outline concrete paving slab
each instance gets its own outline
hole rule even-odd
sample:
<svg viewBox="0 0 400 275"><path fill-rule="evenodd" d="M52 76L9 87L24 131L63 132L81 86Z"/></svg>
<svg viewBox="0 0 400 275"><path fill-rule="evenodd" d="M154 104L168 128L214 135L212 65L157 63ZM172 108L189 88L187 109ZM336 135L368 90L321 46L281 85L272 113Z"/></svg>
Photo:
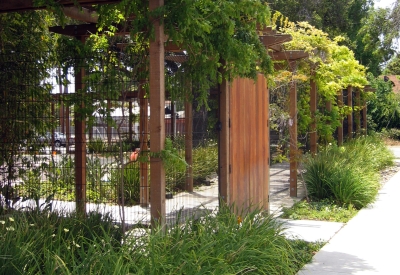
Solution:
<svg viewBox="0 0 400 275"><path fill-rule="evenodd" d="M321 221L307 220L299 220L277 219L282 223L285 228L284 233L288 238L293 239L301 239L310 242L326 242L330 240L344 225L344 223L334 222Z"/></svg>
<svg viewBox="0 0 400 275"><path fill-rule="evenodd" d="M312 262L299 271L298 275L333 274L354 274L361 275L374 274L393 275L400 274L398 249L400 246L400 215L398 215L400 208L398 201L400 190L400 172L398 172L384 185L380 191L376 201L367 208L363 209L338 232L314 257ZM398 152L400 156L400 147Z"/></svg>

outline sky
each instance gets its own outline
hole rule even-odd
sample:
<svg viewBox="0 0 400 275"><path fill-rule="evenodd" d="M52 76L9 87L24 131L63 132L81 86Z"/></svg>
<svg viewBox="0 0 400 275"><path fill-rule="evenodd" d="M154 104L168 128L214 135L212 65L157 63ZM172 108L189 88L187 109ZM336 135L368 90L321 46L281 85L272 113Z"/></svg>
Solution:
<svg viewBox="0 0 400 275"><path fill-rule="evenodd" d="M390 8L396 0L374 0L374 7L377 8Z"/></svg>

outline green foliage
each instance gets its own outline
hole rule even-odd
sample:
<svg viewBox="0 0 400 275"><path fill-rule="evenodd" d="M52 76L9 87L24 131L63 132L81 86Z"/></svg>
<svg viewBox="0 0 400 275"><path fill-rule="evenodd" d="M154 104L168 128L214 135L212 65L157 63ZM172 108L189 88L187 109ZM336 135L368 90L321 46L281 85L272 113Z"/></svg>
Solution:
<svg viewBox="0 0 400 275"><path fill-rule="evenodd" d="M325 244L324 242L314 242L316 243L308 242L298 239L294 239L296 240L289 240L289 242L293 248L293 250L295 254L295 258L300 262L304 264L307 263L311 262L313 257Z"/></svg>
<svg viewBox="0 0 400 275"><path fill-rule="evenodd" d="M136 163L130 163L124 167L123 175L124 185L123 184L124 192L124 204L127 205L134 205L139 203L140 197L140 186L139 167L139 163L135 162ZM119 190L118 195L119 193L119 203L121 203L121 197L122 199L120 188L120 182L116 182L118 190ZM120 173L120 171L116 169L115 173ZM118 180L121 177L117 177Z"/></svg>
<svg viewBox="0 0 400 275"><path fill-rule="evenodd" d="M195 185L198 184L202 184L206 178L214 174L218 165L218 150L217 145L214 140L207 140L202 144L193 149L193 158L192 173ZM185 185L186 179L186 170L187 166L185 161L184 169L178 169L174 166L166 166L166 183L167 187L170 191L183 190ZM182 158L184 158L184 146L183 142L184 140L184 136L176 138L173 142L173 147L180 152Z"/></svg>
<svg viewBox="0 0 400 275"><path fill-rule="evenodd" d="M392 41L397 32L393 25L392 18L389 10L377 9L372 9L373 3L369 0L361 0L351 1L347 0L339 1L333 1L325 0L321 1L273 0L268 2L272 10L278 11L293 22L301 22L305 21L328 34L331 39L337 36L344 37L340 43L353 51L356 59L377 77L380 73L381 69L381 64L389 59L393 53L393 48ZM279 26L285 25L280 23Z"/></svg>
<svg viewBox="0 0 400 275"><path fill-rule="evenodd" d="M370 77L371 86L377 90L368 98L367 109L368 114L370 119L369 124L371 125L370 129L378 132L385 128L389 129L398 127L400 124L400 96L396 94L392 91L392 87L390 82L386 82L382 79L378 78L374 78Z"/></svg>
<svg viewBox="0 0 400 275"><path fill-rule="evenodd" d="M355 216L358 212L352 205L348 205L338 206L335 202L325 199L318 201L310 201L312 202L301 201L296 203L290 208L283 208L283 213L280 217L297 220L320 220L336 222L341 222L345 223Z"/></svg>
<svg viewBox="0 0 400 275"><path fill-rule="evenodd" d="M389 61L386 67L383 72L383 74L388 75L400 75L400 56L398 55L396 55Z"/></svg>
<svg viewBox="0 0 400 275"><path fill-rule="evenodd" d="M157 231L147 237L141 239L145 242L141 248L150 252L144 257L139 258L134 274L196 274L200 273L219 274L234 274L244 272L259 274L294 274L304 263L304 258L295 258L296 253L291 245L282 235L282 226L272 218L257 211L247 214L239 224L238 217L232 210L223 206L216 215L210 214L198 219L189 221L182 226L175 226L169 229L166 235L163 230Z"/></svg>
<svg viewBox="0 0 400 275"><path fill-rule="evenodd" d="M294 274L306 263L310 261L313 255L323 245L319 243L309 243L299 240L286 240L282 233L282 225L271 217L258 211L251 212L239 219L232 210L223 206L217 214L208 212L202 217L188 220L182 225L174 225L166 230L135 230L124 237L118 227L109 216L91 213L84 219L74 214L41 212L14 212L9 215L0 217L0 256L0 274L196 274L200 273L219 274L236 274L240 272L249 272L259 274Z"/></svg>
<svg viewBox="0 0 400 275"><path fill-rule="evenodd" d="M98 139L89 140L88 143L88 149L89 153L102 153L106 151L107 146L105 142L100 138L96 138Z"/></svg>
<svg viewBox="0 0 400 275"><path fill-rule="evenodd" d="M362 137L347 143L343 147L329 146L323 150L315 157L308 156L304 161L304 167L305 171L303 176L310 198L317 201L327 199L335 202L339 206L353 206L357 209L364 207L375 199L377 193L379 188L379 170L394 164L393 163L393 155L377 137Z"/></svg>
<svg viewBox="0 0 400 275"><path fill-rule="evenodd" d="M121 249L120 242L122 238L120 230L114 227L109 217L94 213L90 213L85 220L71 214L42 212L28 212L20 213L14 212L11 216L0 218L0 239L2 243L0 252L0 274L90 274L92 270L97 270L96 274L112 274L119 259L118 253Z"/></svg>
<svg viewBox="0 0 400 275"><path fill-rule="evenodd" d="M45 133L52 125L52 116L50 108L50 92L52 88L47 79L52 63L52 53L49 49L52 41L48 31L50 20L47 11L32 12L0 14L0 107L1 111L0 116L0 165L8 166L7 181L0 183L0 189L6 185L11 188L11 182L17 178L15 163L22 160L17 156L20 148L31 145L37 135ZM8 206L10 199L7 194L5 199Z"/></svg>
<svg viewBox="0 0 400 275"><path fill-rule="evenodd" d="M394 128L390 129L382 129L382 133L381 131L382 136L387 138L400 141L400 129Z"/></svg>
<svg viewBox="0 0 400 275"><path fill-rule="evenodd" d="M376 77L380 75L382 64L385 64L392 57L396 50L395 50L393 42L396 36L398 38L398 33L393 26L394 20L390 16L390 9L373 9L368 12L368 16L364 17L361 22L362 24L358 32L357 37L360 41L361 46L359 46L359 60L368 67L370 72Z"/></svg>
<svg viewBox="0 0 400 275"><path fill-rule="evenodd" d="M273 23L282 25L279 30L292 36L293 40L284 44L284 48L290 50L303 50L309 54L309 58L302 60L298 62L295 74L292 74L286 61L282 65L287 65L286 69L277 71L271 78L273 80L270 86L272 100L279 99L274 107L272 121L275 121L286 115L284 111L277 111L275 107L287 110L288 106L290 85L295 81L298 88L298 128L299 134L308 134L312 118L310 108L310 81L314 80L317 87L318 99L317 105L318 111L315 118L319 137L322 143L327 144L333 140L333 134L340 123L342 118L352 110L351 108L338 106L337 101L337 92L350 86L360 90L368 83L365 73L365 67L356 60L354 54L348 47L340 45L343 37L337 37L334 39L330 39L327 33L318 29L306 22L300 22L296 24L288 21L284 23L279 23L285 18L278 12L273 15ZM276 95L283 90L287 100L281 100L282 95ZM326 110L326 102L331 102L331 111ZM275 118L276 113L279 117Z"/></svg>

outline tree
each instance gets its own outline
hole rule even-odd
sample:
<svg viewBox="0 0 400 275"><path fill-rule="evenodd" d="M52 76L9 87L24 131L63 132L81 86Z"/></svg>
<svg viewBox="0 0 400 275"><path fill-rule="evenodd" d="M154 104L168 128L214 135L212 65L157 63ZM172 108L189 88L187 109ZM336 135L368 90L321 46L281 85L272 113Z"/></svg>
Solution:
<svg viewBox="0 0 400 275"><path fill-rule="evenodd" d="M399 55L395 55L389 62L385 69L384 69L383 73L387 75L400 75L400 57Z"/></svg>
<svg viewBox="0 0 400 275"><path fill-rule="evenodd" d="M367 17L362 20L363 25L360 29L357 36L362 42L363 47L360 55L360 59L363 64L368 67L370 72L377 76L381 73L382 67L392 57L395 52L393 42L396 35L393 31L393 25L390 19L390 9L371 9Z"/></svg>
<svg viewBox="0 0 400 275"><path fill-rule="evenodd" d="M384 129L398 128L400 124L400 97L392 91L391 82L385 80L381 78L375 78L369 74L369 80L372 86L376 91L370 95L367 107L368 115L368 120L369 127L373 130L380 131Z"/></svg>
<svg viewBox="0 0 400 275"><path fill-rule="evenodd" d="M306 22L300 22L297 24L290 22L279 30L289 34L293 37L292 41L284 44L285 49L298 50L303 50L309 53L309 58L298 63L298 67L294 76L286 70L278 71L274 79L279 79L281 86L287 85L292 81L297 81L300 87L299 92L298 113L298 130L300 134L307 134L311 120L309 106L309 86L310 78L314 78L317 85L320 112L317 115L317 130L322 141L329 142L333 139L333 134L340 122L341 118L351 112L353 108L343 107L339 107L336 103L337 92L349 86L359 88L363 88L367 83L365 72L365 67L360 64L355 58L354 53L347 47L339 44L343 37L338 37L333 40L329 38L328 34L312 26ZM328 101L332 102L332 111L325 110L325 103ZM313 70L316 74L310 74ZM275 91L271 89L271 95Z"/></svg>
<svg viewBox="0 0 400 275"><path fill-rule="evenodd" d="M390 48L391 44L386 42L391 41L392 37L388 36L388 31L391 30L391 24L386 24L389 17L389 10L385 11L380 9L376 10L373 9L373 1L369 0L349 0L331 1L327 0L319 1L313 0L311 1L299 0L286 1L280 0L267 1L270 3L272 10L278 11L288 18L293 22L298 22L305 21L328 34L331 39L339 35L345 38L339 43L346 46L354 52L355 58L371 72L376 76L381 73L381 63L389 60L393 52Z"/></svg>

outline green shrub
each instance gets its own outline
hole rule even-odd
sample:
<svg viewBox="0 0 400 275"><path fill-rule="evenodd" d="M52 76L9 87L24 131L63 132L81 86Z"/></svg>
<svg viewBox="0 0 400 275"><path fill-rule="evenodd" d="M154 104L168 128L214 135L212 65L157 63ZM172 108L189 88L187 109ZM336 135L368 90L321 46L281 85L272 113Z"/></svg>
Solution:
<svg viewBox="0 0 400 275"><path fill-rule="evenodd" d="M195 148L193 148L193 163L192 167L194 182L198 184L202 182L209 176L216 172L218 165L218 149L216 144L213 140L209 140ZM178 190L184 189L186 178L186 168L182 167L177 169L177 167L173 165L166 165L166 184L169 191ZM185 137L181 137L174 140L172 144L176 149L175 154L177 154L184 158L184 145L183 138Z"/></svg>
<svg viewBox="0 0 400 275"><path fill-rule="evenodd" d="M87 145L89 153L100 153L105 152L107 148L107 144L100 138L96 138L98 139L89 140Z"/></svg>
<svg viewBox="0 0 400 275"><path fill-rule="evenodd" d="M388 138L396 140L400 140L400 129L394 128L389 129L383 128L381 132L382 136Z"/></svg>
<svg viewBox="0 0 400 275"><path fill-rule="evenodd" d="M140 199L140 179L139 162L133 162L126 165L123 172L123 176L124 204L127 205L134 205L139 203ZM121 169L120 168L116 169L112 169L110 175L110 180L111 184L115 189L118 196L118 203L120 204L122 203L121 178Z"/></svg>
<svg viewBox="0 0 400 275"><path fill-rule="evenodd" d="M297 259L296 254L291 244L282 234L283 227L269 216L256 211L248 213L239 224L238 217L231 210L222 207L218 214L209 214L204 217L186 222L183 226L175 226L169 229L167 234L162 230L153 232L152 234L141 239L144 252L142 257L137 257L138 261L132 273L137 274L247 274L294 274L303 264L304 257ZM138 242L135 239L131 245Z"/></svg>
<svg viewBox="0 0 400 275"><path fill-rule="evenodd" d="M122 236L120 230L114 227L109 216L103 216L91 212L84 220L73 214L43 212L21 213L14 212L11 216L0 218L0 240L2 244L0 248L0 274L90 274L94 269L96 274L112 274L116 264L108 266L106 265L118 260L118 254L121 249L121 242Z"/></svg>
<svg viewBox="0 0 400 275"><path fill-rule="evenodd" d="M314 157L308 156L304 161L304 169L305 171L303 176L310 198L316 201L326 199L334 200L340 205L352 205L358 209L362 208L373 201L378 191L379 185L379 170L380 170L393 164L393 154L386 147L381 140L373 136L371 137L361 137L346 143L343 147L329 146L321 151L318 155Z"/></svg>
<svg viewBox="0 0 400 275"><path fill-rule="evenodd" d="M328 183L329 187L333 194L333 197L339 205L353 205L356 209L360 209L365 206L374 201L379 189L379 178L376 173L362 169L351 167L336 167L331 179Z"/></svg>
<svg viewBox="0 0 400 275"><path fill-rule="evenodd" d="M280 217L284 218L298 220L321 220L346 223L347 222L356 215L358 211L354 207L353 205L346 205L338 206L335 202L330 200L324 199L325 200L306 202L308 201L303 200L296 203L291 207L282 209L283 213Z"/></svg>
<svg viewBox="0 0 400 275"><path fill-rule="evenodd" d="M156 229L136 231L123 239L122 233L109 216L91 213L84 219L74 214L41 212L29 213L14 213L5 217L0 217L0 274L197 274L201 273L208 274L295 274L311 257L319 249L320 245L295 240L291 241L286 240L282 233L282 225L270 216L258 211L252 212L242 217L242 221L238 222L238 215L231 210L223 206L218 213L209 213L200 218L189 220L182 225L177 225L161 230Z"/></svg>

